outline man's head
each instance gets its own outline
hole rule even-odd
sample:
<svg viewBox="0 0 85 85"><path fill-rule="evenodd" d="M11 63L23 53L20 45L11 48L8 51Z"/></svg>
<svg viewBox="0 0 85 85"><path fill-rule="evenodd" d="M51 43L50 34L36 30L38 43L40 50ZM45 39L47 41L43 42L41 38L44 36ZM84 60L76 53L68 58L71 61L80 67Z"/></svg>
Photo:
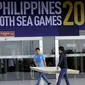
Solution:
<svg viewBox="0 0 85 85"><path fill-rule="evenodd" d="M60 46L59 49L59 53L61 53L65 51L63 46Z"/></svg>
<svg viewBox="0 0 85 85"><path fill-rule="evenodd" d="M40 55L40 48L36 48L35 51L36 55Z"/></svg>

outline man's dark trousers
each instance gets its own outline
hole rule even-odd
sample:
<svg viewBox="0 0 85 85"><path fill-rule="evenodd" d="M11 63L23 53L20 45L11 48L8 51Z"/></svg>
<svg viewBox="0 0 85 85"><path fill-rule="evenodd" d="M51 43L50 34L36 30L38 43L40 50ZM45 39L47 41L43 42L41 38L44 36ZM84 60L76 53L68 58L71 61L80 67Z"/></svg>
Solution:
<svg viewBox="0 0 85 85"><path fill-rule="evenodd" d="M61 68L61 71L59 75L57 85L60 85L62 77L64 77L65 80L67 85L70 85L67 74L67 68L63 68L62 70Z"/></svg>

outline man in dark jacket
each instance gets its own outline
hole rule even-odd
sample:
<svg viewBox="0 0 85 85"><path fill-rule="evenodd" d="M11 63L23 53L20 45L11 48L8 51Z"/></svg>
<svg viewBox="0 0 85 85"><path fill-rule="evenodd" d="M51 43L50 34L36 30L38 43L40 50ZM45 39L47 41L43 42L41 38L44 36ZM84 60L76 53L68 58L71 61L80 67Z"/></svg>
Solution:
<svg viewBox="0 0 85 85"><path fill-rule="evenodd" d="M60 56L59 57L59 61L58 65L61 69L58 79L58 81L56 85L60 85L62 77L64 77L65 80L67 85L70 85L67 74L67 68L68 68L67 64L67 60L66 55L64 49L64 47L62 46L59 47L59 52Z"/></svg>

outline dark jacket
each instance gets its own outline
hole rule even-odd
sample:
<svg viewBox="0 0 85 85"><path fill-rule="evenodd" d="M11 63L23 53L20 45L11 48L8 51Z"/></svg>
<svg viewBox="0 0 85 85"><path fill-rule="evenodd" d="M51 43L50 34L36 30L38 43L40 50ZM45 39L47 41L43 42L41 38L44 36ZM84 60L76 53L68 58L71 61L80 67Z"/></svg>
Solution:
<svg viewBox="0 0 85 85"><path fill-rule="evenodd" d="M62 53L60 53L58 66L62 69L64 68L68 68L67 63L67 61L66 54Z"/></svg>

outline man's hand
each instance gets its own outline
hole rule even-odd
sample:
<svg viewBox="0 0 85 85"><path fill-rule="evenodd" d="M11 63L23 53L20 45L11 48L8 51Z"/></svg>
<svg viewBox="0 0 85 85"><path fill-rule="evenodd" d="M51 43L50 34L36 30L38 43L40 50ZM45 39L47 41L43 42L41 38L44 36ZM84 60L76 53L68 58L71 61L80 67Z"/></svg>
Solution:
<svg viewBox="0 0 85 85"><path fill-rule="evenodd" d="M58 65L57 68L57 70L60 70L61 69Z"/></svg>

